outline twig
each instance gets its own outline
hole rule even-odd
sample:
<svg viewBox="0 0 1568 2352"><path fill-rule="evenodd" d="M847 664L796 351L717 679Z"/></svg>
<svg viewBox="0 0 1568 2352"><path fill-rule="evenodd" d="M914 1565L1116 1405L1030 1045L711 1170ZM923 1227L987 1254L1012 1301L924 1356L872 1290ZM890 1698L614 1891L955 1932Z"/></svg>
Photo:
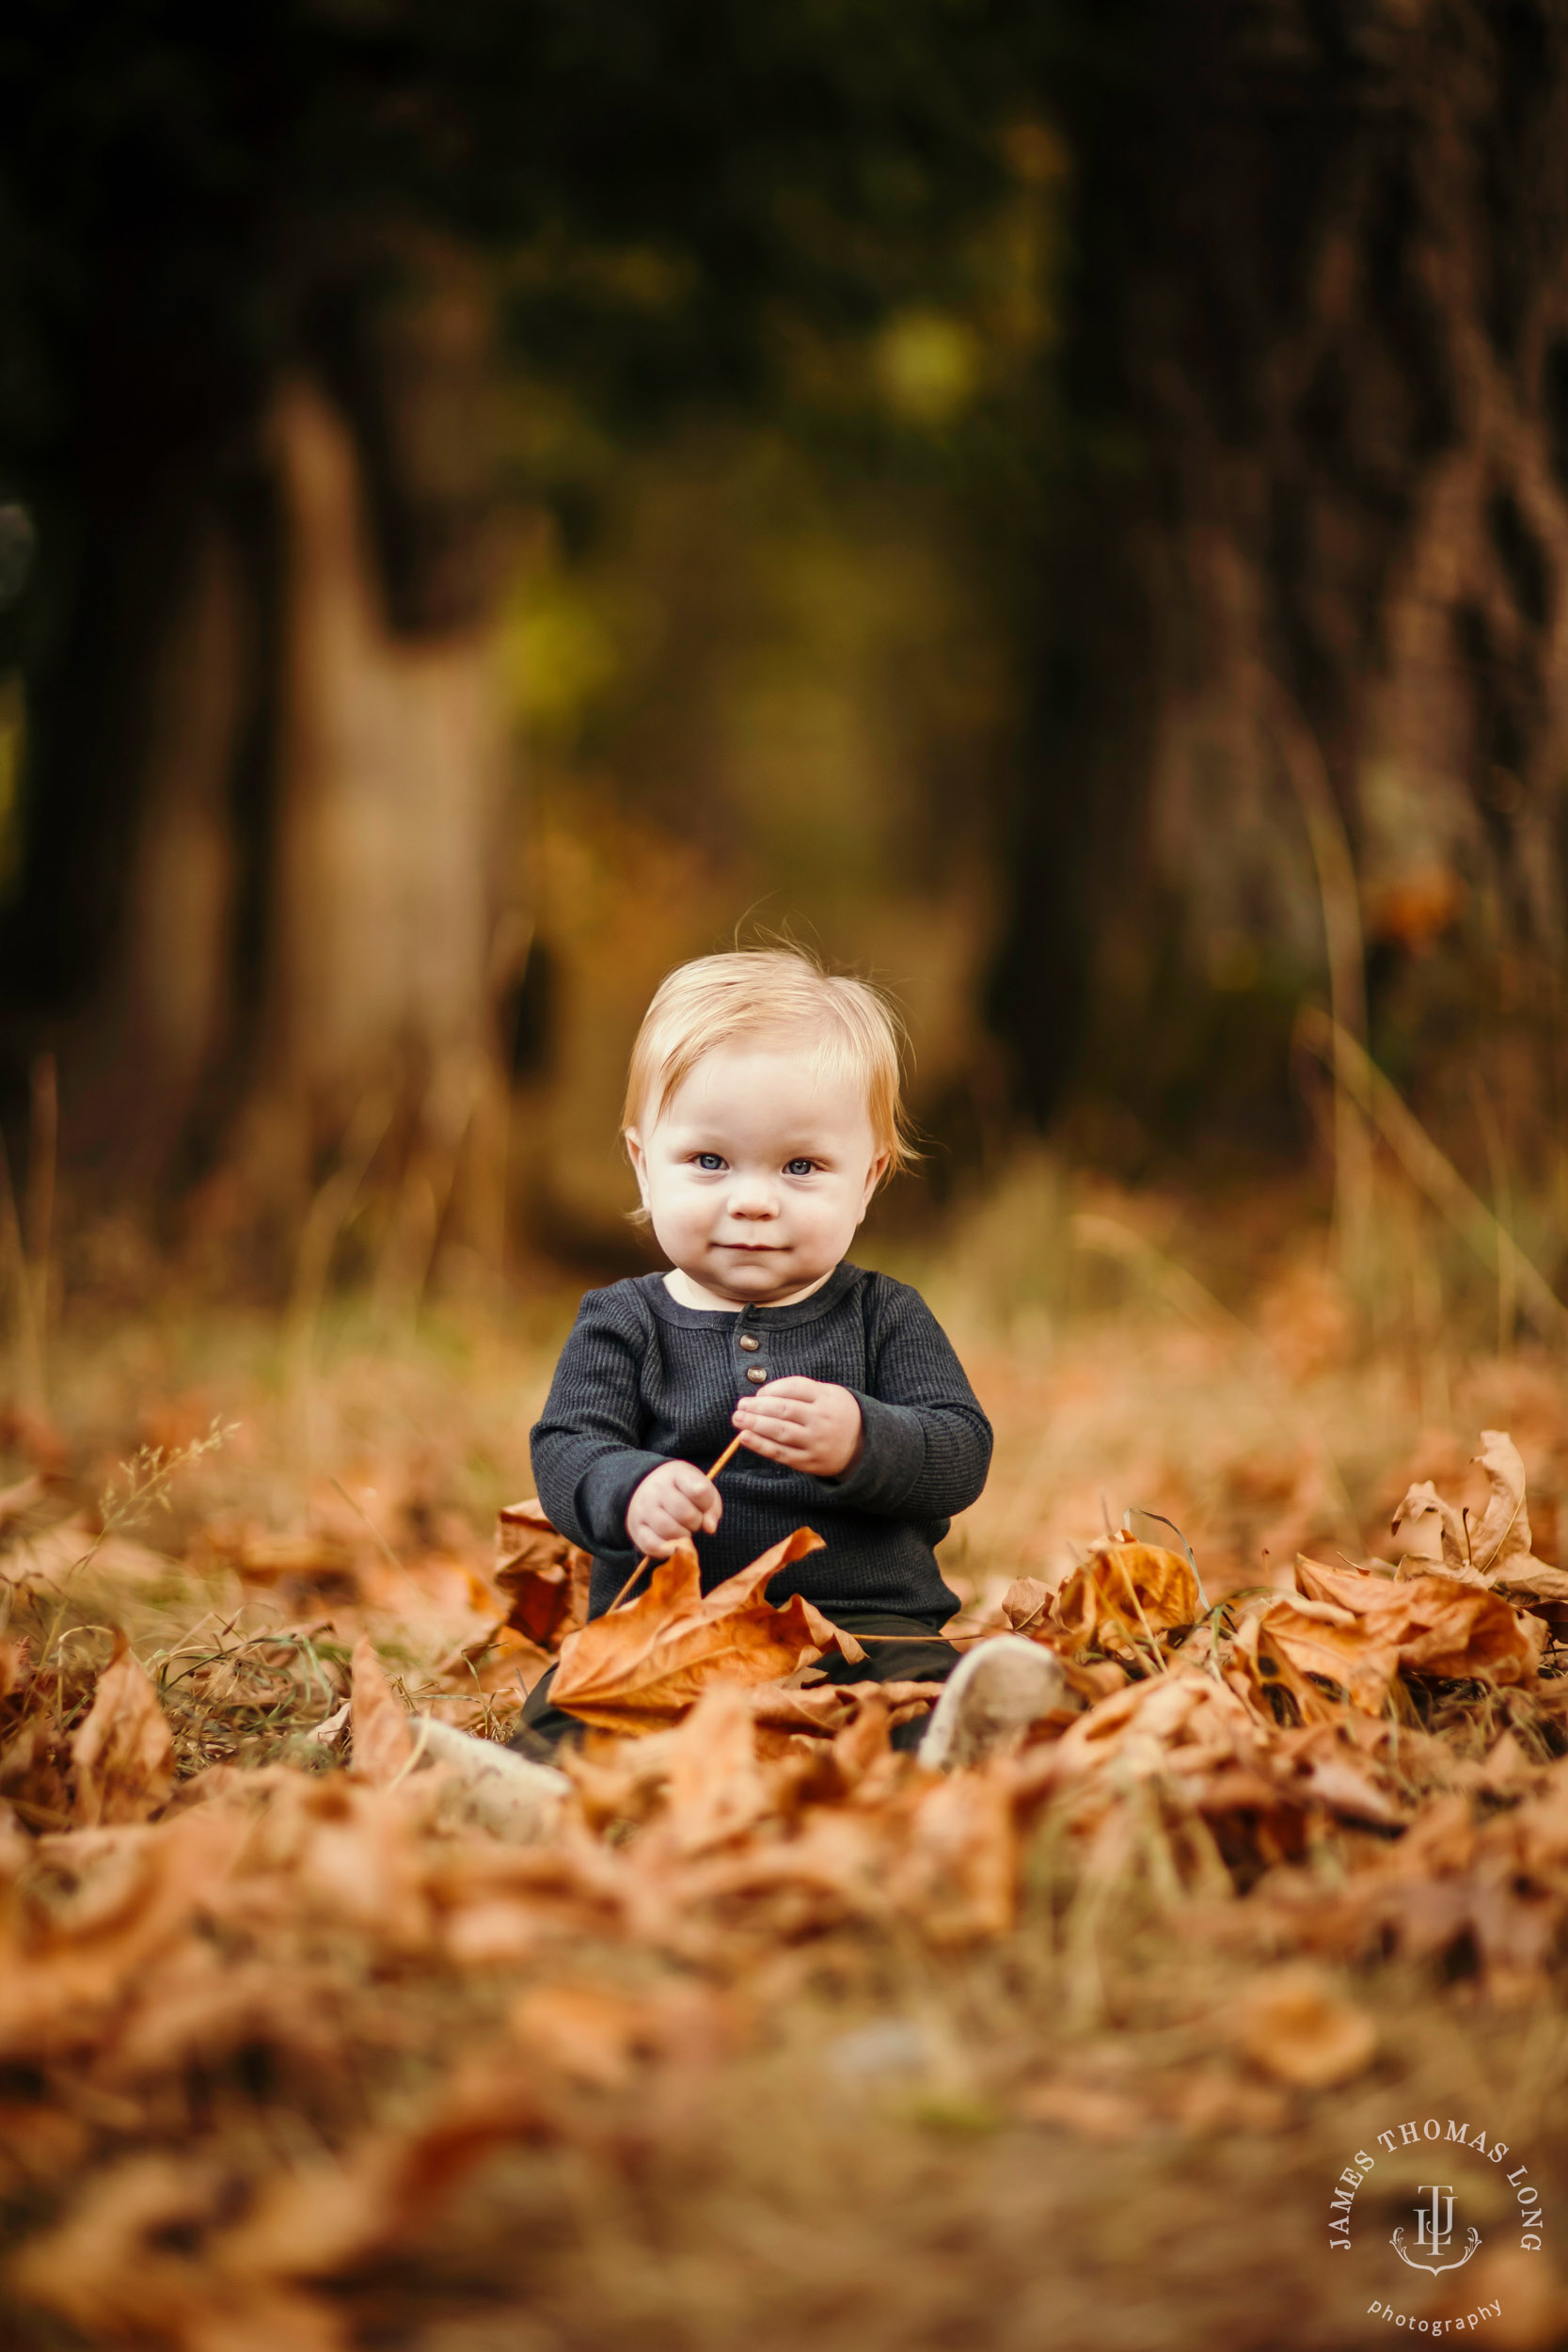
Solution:
<svg viewBox="0 0 1568 2352"><path fill-rule="evenodd" d="M639 1560L610 1606L611 1612L625 1600L645 1569L651 1565L651 1555L645 1553ZM728 1464L743 1442L743 1432L734 1438L706 1473L708 1480L712 1482Z"/></svg>

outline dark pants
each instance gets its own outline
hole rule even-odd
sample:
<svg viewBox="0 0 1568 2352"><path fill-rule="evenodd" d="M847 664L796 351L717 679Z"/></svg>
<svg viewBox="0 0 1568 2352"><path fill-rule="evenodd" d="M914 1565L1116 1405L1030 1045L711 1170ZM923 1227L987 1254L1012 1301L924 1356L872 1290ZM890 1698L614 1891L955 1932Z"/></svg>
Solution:
<svg viewBox="0 0 1568 2352"><path fill-rule="evenodd" d="M865 1641L864 1661L851 1664L833 1649L818 1661L825 1679L837 1685L866 1681L944 1681L959 1661L962 1652L941 1637L939 1624L928 1618L844 1609L835 1613L832 1622L857 1637L879 1636ZM580 1720L552 1704L550 1694L556 1670L552 1665L531 1692L508 1746L537 1761L549 1761L558 1744L584 1729ZM917 1717L893 1730L893 1747L910 1751L918 1745L928 1717Z"/></svg>

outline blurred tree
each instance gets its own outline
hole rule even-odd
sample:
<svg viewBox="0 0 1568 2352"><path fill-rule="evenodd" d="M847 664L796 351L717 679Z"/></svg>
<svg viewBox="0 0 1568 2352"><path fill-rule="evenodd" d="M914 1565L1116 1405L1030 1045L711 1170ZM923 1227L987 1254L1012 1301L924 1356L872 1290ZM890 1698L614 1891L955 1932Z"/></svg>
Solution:
<svg viewBox="0 0 1568 2352"><path fill-rule="evenodd" d="M326 1149L365 1155L400 1118L437 1192L493 1063L492 1017L513 936L498 900L495 823L501 760L483 676L496 542L495 353L511 348L614 430L642 426L689 399L751 405L773 396L801 339L861 339L961 270L964 238L1007 178L993 127L1017 100L986 0L762 0L738 10L659 0L274 0L217 12L184 0L18 0L0 40L1 495L24 504L38 530L34 580L6 624L6 665L26 689L26 756L8 809L0 986L14 1067L46 1036L61 1046L67 1144L118 1195L147 1193L220 1155L244 1174L244 1213L296 1210Z"/></svg>
<svg viewBox="0 0 1568 2352"><path fill-rule="evenodd" d="M1076 160L1074 283L1066 363L1074 440L1041 567L1048 599L1036 623L1034 753L1018 803L1015 915L993 1001L1039 1117L1084 1089L1159 1115L1229 1107L1263 1136L1286 1106L1284 1034L1304 982L1323 974L1324 914L1337 946L1339 1009L1355 1018L1362 961L1343 849L1354 862L1379 1050L1409 1071L1481 1023L1536 1015L1560 1003L1568 790L1568 9L1542 0L1101 0L1075 10L1040 63Z"/></svg>
<svg viewBox="0 0 1568 2352"><path fill-rule="evenodd" d="M586 445L625 445L691 411L772 417L818 459L921 482L964 517L1028 707L1012 764L1008 931L990 998L1036 1118L1091 1094L1159 1120L1231 1104L1254 1133L1287 1109L1285 1031L1332 938L1338 1006L1354 1021L1368 975L1380 1048L1416 1057L1477 1009L1558 1002L1568 809L1568 15L1549 0L267 0L226 14L173 0L16 0L0 39L0 509L35 550L25 591L0 612L0 1044L17 1073L41 1041L60 1045L67 1146L117 1193L150 1193L215 1164L243 1172L243 1213L294 1212L328 1152L363 1160L389 1132L433 1216L495 1065L494 1018L527 929L504 904L496 834L506 763L484 675L506 488L542 483L495 388L520 373ZM1070 154L1073 290L1056 355L1047 227ZM565 540L581 539L594 467L567 463L549 481Z"/></svg>

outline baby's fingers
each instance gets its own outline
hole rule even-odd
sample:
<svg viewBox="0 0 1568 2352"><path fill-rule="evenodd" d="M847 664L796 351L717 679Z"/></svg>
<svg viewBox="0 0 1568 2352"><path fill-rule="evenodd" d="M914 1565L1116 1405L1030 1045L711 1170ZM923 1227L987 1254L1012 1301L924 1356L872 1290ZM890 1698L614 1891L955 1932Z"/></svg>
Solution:
<svg viewBox="0 0 1568 2352"><path fill-rule="evenodd" d="M747 1434L755 1431L769 1435L784 1435L791 1431L797 1434L817 1418L820 1408L815 1398L783 1394L770 1388L758 1396L740 1398L732 1415L732 1425Z"/></svg>
<svg viewBox="0 0 1568 2352"><path fill-rule="evenodd" d="M788 1448L804 1444L807 1433L802 1426L780 1417L759 1417L747 1421L743 1428L744 1442L751 1444L759 1439L775 1446Z"/></svg>
<svg viewBox="0 0 1568 2352"><path fill-rule="evenodd" d="M720 1499L713 1483L692 1465L680 1463L672 1466L665 1482L665 1489L659 1498L659 1507L671 1510L683 1526L693 1528L701 1524Z"/></svg>
<svg viewBox="0 0 1568 2352"><path fill-rule="evenodd" d="M811 1401L779 1397L769 1391L766 1396L755 1400L744 1399L737 1405L734 1418L736 1424L770 1430L778 1423L802 1424L809 1422L816 1408Z"/></svg>
<svg viewBox="0 0 1568 2352"><path fill-rule="evenodd" d="M817 1397L825 1384L804 1375L788 1375L769 1382L766 1393L768 1403L780 1398L808 1404Z"/></svg>
<svg viewBox="0 0 1568 2352"><path fill-rule="evenodd" d="M711 1533L717 1528L722 1508L721 1499L716 1486L708 1478L693 1469L684 1473L680 1482L682 1497L692 1515L685 1521L691 1529Z"/></svg>
<svg viewBox="0 0 1568 2352"><path fill-rule="evenodd" d="M718 1525L718 1509L705 1514L676 1496L667 1504L651 1508L637 1529L630 1530L642 1549L664 1558L679 1544L688 1541L696 1532L712 1533Z"/></svg>
<svg viewBox="0 0 1568 2352"><path fill-rule="evenodd" d="M785 1438L778 1439L748 1430L742 1437L745 1447L768 1458L797 1467L802 1466L809 1456L809 1446L803 1433L797 1432Z"/></svg>

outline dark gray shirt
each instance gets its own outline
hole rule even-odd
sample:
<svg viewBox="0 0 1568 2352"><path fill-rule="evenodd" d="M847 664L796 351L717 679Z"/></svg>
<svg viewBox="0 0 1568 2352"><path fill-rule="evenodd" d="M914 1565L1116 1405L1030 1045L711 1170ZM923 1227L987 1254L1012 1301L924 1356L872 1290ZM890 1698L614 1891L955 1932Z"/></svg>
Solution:
<svg viewBox="0 0 1568 2352"><path fill-rule="evenodd" d="M973 1502L985 1486L992 1434L946 1335L912 1287L844 1263L816 1294L793 1305L723 1311L691 1310L672 1297L658 1273L619 1281L585 1296L530 1443L538 1494L554 1525L594 1555L590 1614L607 1610L636 1562L625 1527L632 1491L663 1459L683 1458L706 1470L735 1434L730 1417L739 1397L758 1391L748 1372L764 1370L771 1379L801 1375L849 1388L861 1405L864 1442L859 1460L840 1478L808 1476L743 1448L720 1477L723 1513L718 1533L696 1538L705 1591L804 1524L815 1528L828 1547L781 1574L768 1591L775 1603L799 1591L826 1613L878 1611L945 1621L958 1605L933 1556L955 1514Z"/></svg>

